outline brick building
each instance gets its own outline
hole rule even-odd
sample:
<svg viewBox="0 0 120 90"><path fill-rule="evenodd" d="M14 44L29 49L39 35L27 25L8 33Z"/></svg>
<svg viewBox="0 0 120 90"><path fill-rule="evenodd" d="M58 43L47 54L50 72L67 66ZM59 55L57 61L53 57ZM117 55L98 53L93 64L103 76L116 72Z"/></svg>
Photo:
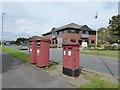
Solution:
<svg viewBox="0 0 120 90"><path fill-rule="evenodd" d="M82 42L87 42L89 44L96 44L96 31L90 28L86 25L80 25L73 23L69 23L71 24L68 24L64 26L62 26L58 28L51 28L53 29L49 32L42 34L43 36L49 38L50 40L50 44L53 45L60 47L61 47L62 43L69 42L79 42L81 46Z"/></svg>

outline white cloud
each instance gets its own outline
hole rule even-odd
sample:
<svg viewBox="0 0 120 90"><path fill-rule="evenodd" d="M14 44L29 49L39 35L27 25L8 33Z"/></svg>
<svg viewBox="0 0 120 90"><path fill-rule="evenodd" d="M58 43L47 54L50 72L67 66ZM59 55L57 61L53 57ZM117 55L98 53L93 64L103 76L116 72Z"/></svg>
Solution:
<svg viewBox="0 0 120 90"><path fill-rule="evenodd" d="M87 1L87 3L83 2L77 3L72 3L68 2L68 3L63 2L55 3L56 2L50 3L42 3L37 2L29 3L22 2L24 3L4 3L4 8L2 9L6 12L4 26L4 31L6 32L10 32L15 34L19 37L22 37L19 35L31 35L29 36L36 35L40 35L51 30L53 26L54 27L59 27L66 24L73 22L80 24L87 24L91 28L95 29L99 28L103 26L106 27L108 24L108 22L111 17L112 16L117 14L117 3L112 3L114 2L109 3L97 2L92 2L88 0ZM95 19L95 14L98 10L98 19Z"/></svg>
<svg viewBox="0 0 120 90"><path fill-rule="evenodd" d="M2 2L118 2L120 0L5 0Z"/></svg>
<svg viewBox="0 0 120 90"><path fill-rule="evenodd" d="M23 19L22 17L22 19L18 19L14 22L15 26L16 33L23 33L31 35L36 34L38 33L35 33L39 31L39 33L42 33L40 31L41 27L40 27L39 23L38 23L34 20ZM41 34L39 34L39 35L40 35Z"/></svg>

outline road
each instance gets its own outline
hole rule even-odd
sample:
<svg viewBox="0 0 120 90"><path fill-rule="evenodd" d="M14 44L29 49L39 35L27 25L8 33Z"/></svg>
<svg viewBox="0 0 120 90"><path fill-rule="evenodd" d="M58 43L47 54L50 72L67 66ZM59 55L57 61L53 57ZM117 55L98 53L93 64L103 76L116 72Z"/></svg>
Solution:
<svg viewBox="0 0 120 90"><path fill-rule="evenodd" d="M113 76L118 76L118 59L106 57L102 57L90 55L81 54L79 55L80 57L80 62L79 62L81 67L92 70L99 72L100 72L112 75ZM62 62L62 49L58 48L59 49L50 49L50 60L57 61L58 62ZM13 49L16 50L17 50L17 46L8 46L8 47ZM27 51L22 50L21 52L28 53L28 49Z"/></svg>
<svg viewBox="0 0 120 90"><path fill-rule="evenodd" d="M54 77L50 76L44 72L28 64L24 64L24 63L18 60L12 56L8 55L9 54L3 53L1 54L1 51L0 54L0 58L1 56L2 55L2 59L0 59L0 63L2 63L2 88L69 88L72 86Z"/></svg>

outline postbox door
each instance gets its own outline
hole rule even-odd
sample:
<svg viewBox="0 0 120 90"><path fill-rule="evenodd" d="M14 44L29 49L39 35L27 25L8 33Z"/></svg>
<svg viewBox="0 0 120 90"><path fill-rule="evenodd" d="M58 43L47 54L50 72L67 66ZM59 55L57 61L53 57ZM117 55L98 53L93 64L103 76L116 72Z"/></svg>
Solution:
<svg viewBox="0 0 120 90"><path fill-rule="evenodd" d="M79 48L76 48L72 51L74 52L73 55L73 67L74 69L79 68Z"/></svg>
<svg viewBox="0 0 120 90"><path fill-rule="evenodd" d="M66 47L63 47L63 65L66 69L68 66L68 64L67 53L68 55L67 51L68 51Z"/></svg>
<svg viewBox="0 0 120 90"><path fill-rule="evenodd" d="M73 57L73 52L72 47L68 47L67 54L67 60L68 68L71 68L72 70L73 64L73 59L72 61Z"/></svg>

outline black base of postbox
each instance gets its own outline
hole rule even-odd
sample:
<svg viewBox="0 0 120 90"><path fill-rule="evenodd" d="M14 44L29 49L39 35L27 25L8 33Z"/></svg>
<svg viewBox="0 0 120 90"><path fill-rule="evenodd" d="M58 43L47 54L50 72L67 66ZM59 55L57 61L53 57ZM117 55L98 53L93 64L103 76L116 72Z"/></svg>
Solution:
<svg viewBox="0 0 120 90"><path fill-rule="evenodd" d="M63 66L63 74L74 77L78 77L80 74L80 69L76 69L72 70L73 69L65 68Z"/></svg>

